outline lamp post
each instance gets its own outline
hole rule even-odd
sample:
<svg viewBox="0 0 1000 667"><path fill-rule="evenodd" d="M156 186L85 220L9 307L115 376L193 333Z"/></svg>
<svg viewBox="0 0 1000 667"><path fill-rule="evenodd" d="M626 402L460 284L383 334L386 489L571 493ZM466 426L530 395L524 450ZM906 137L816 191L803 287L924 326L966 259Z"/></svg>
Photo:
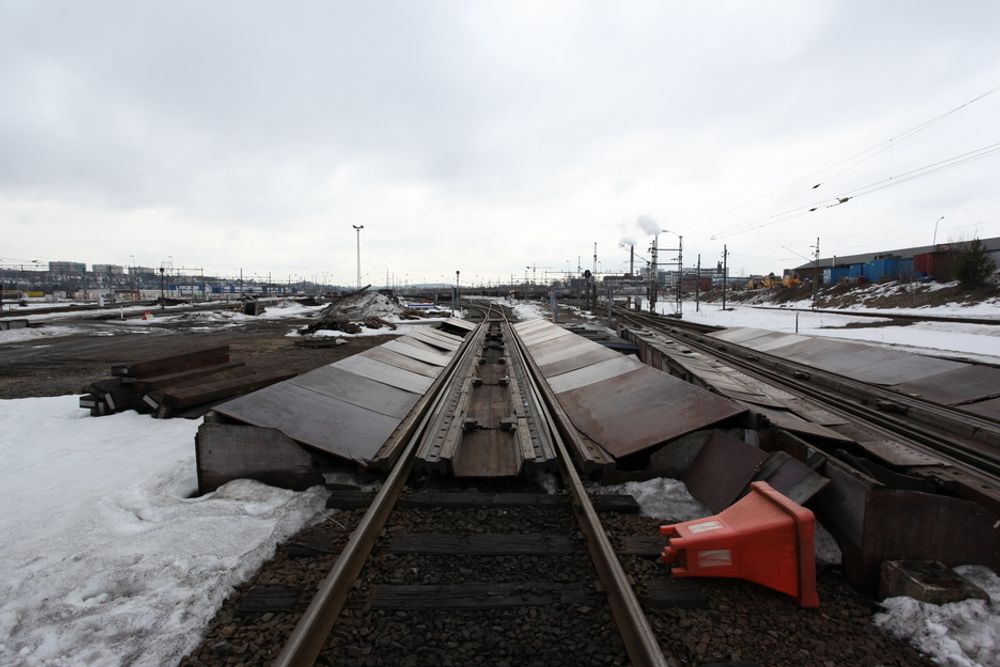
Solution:
<svg viewBox="0 0 1000 667"><path fill-rule="evenodd" d="M940 216L935 223L932 245L936 245L936 238L938 229L938 225L941 220L945 219L945 216Z"/></svg>
<svg viewBox="0 0 1000 667"><path fill-rule="evenodd" d="M356 246L356 265L357 269L356 282L356 289L360 290L361 286L361 277L360 254L360 231L364 229L364 225L352 225L352 226L356 232L357 239Z"/></svg>
<svg viewBox="0 0 1000 667"><path fill-rule="evenodd" d="M460 284L460 271L456 270L455 296L452 300L452 316L455 316L457 301L458 303Z"/></svg>

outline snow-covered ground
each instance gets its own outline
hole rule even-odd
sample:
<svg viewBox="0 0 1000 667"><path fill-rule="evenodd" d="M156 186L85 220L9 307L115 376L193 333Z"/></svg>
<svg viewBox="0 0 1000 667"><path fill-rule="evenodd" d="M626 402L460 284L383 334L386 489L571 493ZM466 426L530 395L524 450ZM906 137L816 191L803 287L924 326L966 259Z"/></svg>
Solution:
<svg viewBox="0 0 1000 667"><path fill-rule="evenodd" d="M198 643L200 634L235 585L249 577L273 553L276 544L312 521L321 509L325 495L320 488L298 494L249 481L235 481L204 497L189 498L196 489L193 436L201 421L157 420L130 412L95 419L79 408L77 396L0 401L0 487L5 495L0 524L0 665L172 665Z"/></svg>
<svg viewBox="0 0 1000 667"><path fill-rule="evenodd" d="M722 311L719 304L701 304L697 312L693 301L683 303L683 319L690 321L725 327L751 327L791 333L798 329L798 333L868 342L940 356L963 356L1000 364L1000 326L943 322L925 322L901 326L886 326L855 328L844 328L851 323L874 323L888 320L855 315L806 312L777 308L758 308L737 303L729 310ZM665 314L673 312L673 304L660 302L657 306L658 311ZM992 312L1000 317L1000 306L994 306ZM927 312L911 310L902 312Z"/></svg>

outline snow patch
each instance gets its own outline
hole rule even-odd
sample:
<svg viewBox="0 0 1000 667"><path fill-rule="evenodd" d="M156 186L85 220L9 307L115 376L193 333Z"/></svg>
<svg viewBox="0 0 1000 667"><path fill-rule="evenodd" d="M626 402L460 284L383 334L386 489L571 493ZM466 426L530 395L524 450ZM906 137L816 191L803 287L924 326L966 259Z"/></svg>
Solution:
<svg viewBox="0 0 1000 667"><path fill-rule="evenodd" d="M692 496L684 483L679 480L667 478L656 478L640 482L632 481L621 484L599 487L599 493L616 493L632 495L640 506L640 513L644 516L678 522L688 521L709 516L713 513Z"/></svg>

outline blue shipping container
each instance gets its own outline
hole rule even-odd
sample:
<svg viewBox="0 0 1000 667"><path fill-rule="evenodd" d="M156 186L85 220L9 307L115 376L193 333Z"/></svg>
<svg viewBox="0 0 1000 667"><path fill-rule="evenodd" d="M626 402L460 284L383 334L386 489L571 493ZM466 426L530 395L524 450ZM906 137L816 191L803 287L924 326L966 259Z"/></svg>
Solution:
<svg viewBox="0 0 1000 667"><path fill-rule="evenodd" d="M865 276L865 265L861 263L851 264L849 267L849 274L848 274L850 278L856 278Z"/></svg>
<svg viewBox="0 0 1000 667"><path fill-rule="evenodd" d="M850 267L835 267L831 269L831 279L833 283L838 283L850 276Z"/></svg>

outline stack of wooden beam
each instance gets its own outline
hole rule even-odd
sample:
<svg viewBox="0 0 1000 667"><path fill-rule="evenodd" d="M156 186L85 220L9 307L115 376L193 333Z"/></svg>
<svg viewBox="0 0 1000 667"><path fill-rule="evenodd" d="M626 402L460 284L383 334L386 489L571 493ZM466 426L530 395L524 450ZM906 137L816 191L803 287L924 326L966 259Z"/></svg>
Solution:
<svg viewBox="0 0 1000 667"><path fill-rule="evenodd" d="M112 378L93 382L87 389L88 393L80 398L80 407L90 410L92 416L101 416L131 409L163 418L178 416L192 418L199 417L223 400L244 394L292 377L293 373L258 373L239 362L231 362L229 345L126 365L116 365L111 368Z"/></svg>

